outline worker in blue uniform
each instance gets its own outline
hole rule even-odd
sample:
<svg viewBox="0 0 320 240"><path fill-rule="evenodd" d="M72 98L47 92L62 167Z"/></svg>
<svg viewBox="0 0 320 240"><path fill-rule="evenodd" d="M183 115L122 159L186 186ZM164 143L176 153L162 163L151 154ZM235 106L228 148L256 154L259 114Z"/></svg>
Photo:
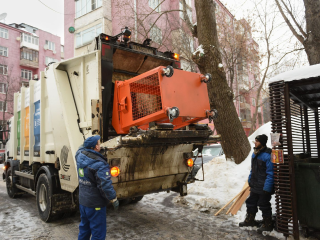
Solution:
<svg viewBox="0 0 320 240"><path fill-rule="evenodd" d="M76 157L77 166L79 181L79 205L81 217L81 222L79 226L79 231L78 240L89 240L91 236L91 240L104 240L106 237L107 226L106 219L106 207L109 201L112 203L116 211L119 206L119 202L116 197L116 193L112 185L110 173L110 168L106 158L99 153L100 149L100 135L94 135L94 136L87 138L82 146L78 150L75 157Z"/></svg>
<svg viewBox="0 0 320 240"><path fill-rule="evenodd" d="M267 142L268 138L265 134L263 134L256 136L255 141L254 153L252 155L251 170L248 178L248 182L250 187L250 195L246 201L247 213L246 219L242 222L238 223L240 227L255 226L259 226L259 222L255 221L255 217L259 207L262 212L263 220L262 225L258 228L258 232L262 233L264 231L273 231L272 210L270 200L271 200L271 196L274 192L274 172L273 168L274 166L271 160L271 154L272 150L266 147Z"/></svg>

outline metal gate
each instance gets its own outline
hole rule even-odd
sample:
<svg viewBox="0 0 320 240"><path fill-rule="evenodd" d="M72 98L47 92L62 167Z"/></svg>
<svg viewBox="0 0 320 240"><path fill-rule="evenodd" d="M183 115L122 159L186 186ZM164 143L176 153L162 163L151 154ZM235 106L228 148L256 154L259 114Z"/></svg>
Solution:
<svg viewBox="0 0 320 240"><path fill-rule="evenodd" d="M272 132L281 133L280 141L281 145L275 148L284 150L284 164L274 164L274 181L276 205L277 220L277 231L282 233L286 236L293 235L297 240L299 236L297 213L296 198L294 179L294 170L293 159L290 158L290 152L292 152L292 140L290 110L290 99L287 85L282 81L274 83L269 85L270 97L270 108L272 124Z"/></svg>
<svg viewBox="0 0 320 240"><path fill-rule="evenodd" d="M284 164L275 164L274 169L274 173L277 222L277 230L286 236L293 235L295 239L299 239L299 233L297 203L295 177L294 165L296 161L301 161L305 158L307 162L319 158L320 144L319 119L319 114L318 116L320 97L319 99L320 90L318 85L320 82L312 80L305 80L302 82L295 81L289 82L280 81L269 84L270 98L270 106L272 125L272 132L281 133L280 144L276 149L282 149L284 153Z"/></svg>

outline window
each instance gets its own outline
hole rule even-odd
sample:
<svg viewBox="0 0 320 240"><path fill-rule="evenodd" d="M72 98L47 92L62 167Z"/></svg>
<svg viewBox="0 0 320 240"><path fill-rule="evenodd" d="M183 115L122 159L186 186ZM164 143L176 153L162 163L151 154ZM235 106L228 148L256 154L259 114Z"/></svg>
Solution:
<svg viewBox="0 0 320 240"><path fill-rule="evenodd" d="M3 83L0 83L0 93L6 93L6 88L7 84Z"/></svg>
<svg viewBox="0 0 320 240"><path fill-rule="evenodd" d="M76 34L76 47L80 47L89 43L98 35L101 33L102 33L102 24L98 24L98 25L92 27Z"/></svg>
<svg viewBox="0 0 320 240"><path fill-rule="evenodd" d="M0 56L3 56L8 57L8 48L0 46Z"/></svg>
<svg viewBox="0 0 320 240"><path fill-rule="evenodd" d="M38 51L33 50L25 48L21 48L21 54L20 59L24 59L35 62L38 62L38 55L39 55Z"/></svg>
<svg viewBox="0 0 320 240"><path fill-rule="evenodd" d="M8 30L0 27L0 37L3 38L8 39L9 37L9 35Z"/></svg>
<svg viewBox="0 0 320 240"><path fill-rule="evenodd" d="M61 50L62 54L64 51L64 47L65 46L61 45Z"/></svg>
<svg viewBox="0 0 320 240"><path fill-rule="evenodd" d="M0 63L0 74L5 75L7 75L7 72L8 70L6 65L1 65Z"/></svg>
<svg viewBox="0 0 320 240"><path fill-rule="evenodd" d="M256 106L256 101L253 97L252 100L252 106Z"/></svg>
<svg viewBox="0 0 320 240"><path fill-rule="evenodd" d="M188 17L189 17L189 19L192 23L192 8L187 4L186 8ZM179 10L181 10L179 13L181 19L184 19L183 6L182 2L179 2Z"/></svg>
<svg viewBox="0 0 320 240"><path fill-rule="evenodd" d="M48 49L54 51L55 49L55 43L54 43L50 41L46 40L45 43L46 44Z"/></svg>
<svg viewBox="0 0 320 240"><path fill-rule="evenodd" d="M59 60L55 59L49 57L46 57L45 60L45 64L48 65L50 63L55 62L59 62L57 61Z"/></svg>
<svg viewBox="0 0 320 240"><path fill-rule="evenodd" d="M35 45L39 45L39 39L38 37L23 33L22 34L22 38L21 38L23 42L27 42Z"/></svg>
<svg viewBox="0 0 320 240"><path fill-rule="evenodd" d="M6 106L5 102L1 101L0 102L0 110L1 112L6 111L6 107L5 104Z"/></svg>
<svg viewBox="0 0 320 240"><path fill-rule="evenodd" d="M24 80L25 79L31 80L32 78L32 71L23 69L21 71L21 76Z"/></svg>
<svg viewBox="0 0 320 240"><path fill-rule="evenodd" d="M98 8L102 6L102 0L76 0L76 18L77 18Z"/></svg>
<svg viewBox="0 0 320 240"><path fill-rule="evenodd" d="M163 43L162 42L162 33L160 28L159 28L155 25L151 28L150 33L150 37L152 40L153 41L159 44Z"/></svg>
<svg viewBox="0 0 320 240"><path fill-rule="evenodd" d="M159 0L149 0L149 6L153 9L155 9L155 11L160 12L161 10L161 5L159 5L161 1Z"/></svg>

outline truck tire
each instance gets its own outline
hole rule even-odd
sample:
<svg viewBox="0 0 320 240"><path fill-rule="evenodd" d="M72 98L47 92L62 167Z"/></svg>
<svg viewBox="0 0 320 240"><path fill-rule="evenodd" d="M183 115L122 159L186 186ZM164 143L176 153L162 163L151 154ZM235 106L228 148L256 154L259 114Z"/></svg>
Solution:
<svg viewBox="0 0 320 240"><path fill-rule="evenodd" d="M39 215L42 221L47 222L49 222L53 220L56 216L53 214L52 209L52 196L53 190L48 178L48 176L44 173L42 173L39 177L37 182L36 191L36 199Z"/></svg>
<svg viewBox="0 0 320 240"><path fill-rule="evenodd" d="M144 196L137 196L139 197L135 197L131 199L131 203L134 204L140 201L141 201Z"/></svg>
<svg viewBox="0 0 320 240"><path fill-rule="evenodd" d="M10 166L7 171L6 178L6 185L8 196L11 198L15 198L20 195L18 193L22 192L17 188L14 186L13 179L12 169Z"/></svg>

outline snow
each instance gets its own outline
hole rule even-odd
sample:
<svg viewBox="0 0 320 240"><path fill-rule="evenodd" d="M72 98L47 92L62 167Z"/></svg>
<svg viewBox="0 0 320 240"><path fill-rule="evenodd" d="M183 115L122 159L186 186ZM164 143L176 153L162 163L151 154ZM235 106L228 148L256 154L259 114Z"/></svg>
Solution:
<svg viewBox="0 0 320 240"><path fill-rule="evenodd" d="M202 45L199 45L196 50L193 54L194 55L195 55L199 52L202 56L204 54L204 50Z"/></svg>
<svg viewBox="0 0 320 240"><path fill-rule="evenodd" d="M282 73L272 78L268 81L270 83L268 84L280 81L284 81L288 82L296 80L309 79L309 78L318 77L320 76L320 64L315 64L317 65L307 66L303 67L299 69L296 69Z"/></svg>
<svg viewBox="0 0 320 240"><path fill-rule="evenodd" d="M252 150L244 161L238 165L231 161L226 160L225 155L217 157L204 165L205 171L204 177L205 181L196 181L195 183L188 185L188 195L184 197L176 197L175 202L182 202L200 211L214 209L214 213L238 194L242 189L249 176L251 165L251 158L253 151L255 137L262 134L266 134L268 137L267 147L271 147L271 139L270 135L271 131L271 122L269 122L257 129L248 139L251 145ZM245 219L246 211L246 207L244 203L241 208L235 216L230 215L229 221L233 221L237 224ZM282 234L281 234L273 230L269 235L276 237L280 239L284 239ZM198 179L203 179L202 169L200 169L196 177ZM275 200L273 195L271 202L273 211L275 214ZM257 214L256 219L258 220L262 219L261 210ZM225 214L224 210L223 212L219 214ZM225 210L231 206L230 204Z"/></svg>

